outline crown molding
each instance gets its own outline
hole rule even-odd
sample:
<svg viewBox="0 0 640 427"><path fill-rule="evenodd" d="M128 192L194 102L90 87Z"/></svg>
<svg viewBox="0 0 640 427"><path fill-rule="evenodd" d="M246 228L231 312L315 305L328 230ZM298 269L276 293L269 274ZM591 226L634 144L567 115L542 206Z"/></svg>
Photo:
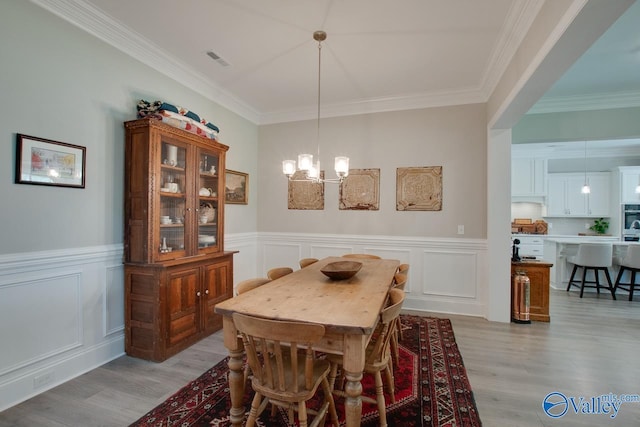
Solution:
<svg viewBox="0 0 640 427"><path fill-rule="evenodd" d="M259 120L259 114L252 108L242 101L227 92L202 75L196 72L176 58L169 55L160 48L134 31L114 20L90 4L82 0L31 0L31 2L43 8L152 68L190 88L214 102L255 123Z"/></svg>
<svg viewBox="0 0 640 427"><path fill-rule="evenodd" d="M512 3L506 19L503 31L490 58L489 64L483 77L482 90L485 100L489 99L521 44L538 14L544 3L544 0L528 0L523 3Z"/></svg>
<svg viewBox="0 0 640 427"><path fill-rule="evenodd" d="M544 97L533 106L527 114L538 114L577 111L583 111L622 108L640 107L640 91L633 91L578 95L570 96Z"/></svg>
<svg viewBox="0 0 640 427"><path fill-rule="evenodd" d="M587 141L586 150L584 141L551 142L539 143L512 144L512 158L535 158L558 159L576 159L591 158L640 157L640 139L628 139L626 140L601 140Z"/></svg>
<svg viewBox="0 0 640 427"><path fill-rule="evenodd" d="M483 103L487 101L479 90L470 89L465 90L416 94L406 96L366 99L337 104L322 104L321 118L335 117L417 109ZM317 110L312 107L305 107L284 111L262 114L259 124L271 124L295 121L317 119Z"/></svg>

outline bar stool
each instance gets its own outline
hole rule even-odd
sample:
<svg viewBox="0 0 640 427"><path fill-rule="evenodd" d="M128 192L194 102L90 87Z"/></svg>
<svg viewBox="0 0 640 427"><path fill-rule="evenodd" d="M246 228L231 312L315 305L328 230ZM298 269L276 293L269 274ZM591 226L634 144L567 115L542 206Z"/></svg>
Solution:
<svg viewBox="0 0 640 427"><path fill-rule="evenodd" d="M613 248L612 244L600 243L580 243L576 255L568 258L567 261L574 264L570 279L566 290L569 291L572 286L580 286L580 297L582 299L585 287L595 288L598 294L600 293L600 288L608 289L611 293L613 299L616 299L614 290L608 268L612 265ZM604 271L609 286L601 285L599 279L599 272ZM574 278L579 266L583 269L581 281L574 283ZM585 280L588 270L594 271L595 280L591 281ZM586 285L591 282L595 285Z"/></svg>
<svg viewBox="0 0 640 427"><path fill-rule="evenodd" d="M636 278L636 273L640 271L640 245L636 244L630 244L627 248L626 254L620 262L620 269L615 282L614 293L620 288L629 292L629 301L632 301ZM625 283L621 282L621 279L625 270L630 271L630 283Z"/></svg>

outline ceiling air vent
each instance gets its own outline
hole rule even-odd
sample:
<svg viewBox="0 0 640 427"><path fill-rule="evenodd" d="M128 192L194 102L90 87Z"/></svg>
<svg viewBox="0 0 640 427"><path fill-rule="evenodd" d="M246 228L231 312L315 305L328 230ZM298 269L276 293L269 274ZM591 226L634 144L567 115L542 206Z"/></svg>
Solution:
<svg viewBox="0 0 640 427"><path fill-rule="evenodd" d="M228 62L214 52L212 51L206 51L207 55L213 59L215 61L221 65L226 67L230 65Z"/></svg>

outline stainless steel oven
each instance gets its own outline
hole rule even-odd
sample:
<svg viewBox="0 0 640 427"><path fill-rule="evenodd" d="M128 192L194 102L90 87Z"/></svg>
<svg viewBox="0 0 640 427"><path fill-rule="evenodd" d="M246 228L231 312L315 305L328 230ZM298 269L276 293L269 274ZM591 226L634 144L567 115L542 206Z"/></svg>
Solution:
<svg viewBox="0 0 640 427"><path fill-rule="evenodd" d="M640 204L624 204L622 207L622 235L624 241L640 241Z"/></svg>

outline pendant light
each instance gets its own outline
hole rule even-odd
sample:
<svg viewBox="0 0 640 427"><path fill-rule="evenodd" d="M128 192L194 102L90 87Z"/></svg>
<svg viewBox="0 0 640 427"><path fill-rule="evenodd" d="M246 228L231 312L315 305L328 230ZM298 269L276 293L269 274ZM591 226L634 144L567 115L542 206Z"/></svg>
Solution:
<svg viewBox="0 0 640 427"><path fill-rule="evenodd" d="M338 178L330 179L321 179L320 158L320 102L321 88L320 84L321 80L321 51L322 47L321 42L325 40L327 36L324 31L315 31L312 36L318 43L318 87L317 114L317 160L314 165L312 154L302 154L298 155L298 171L304 172L304 179L296 179L295 181L330 182L335 183L340 183L348 176L349 170L349 158L344 156L335 157L334 162L334 168ZM296 171L296 160L285 160L282 163L283 173L290 181Z"/></svg>
<svg viewBox="0 0 640 427"><path fill-rule="evenodd" d="M587 143L585 139L584 146L584 184L581 190L582 194L589 194L591 191L588 181L587 174Z"/></svg>

